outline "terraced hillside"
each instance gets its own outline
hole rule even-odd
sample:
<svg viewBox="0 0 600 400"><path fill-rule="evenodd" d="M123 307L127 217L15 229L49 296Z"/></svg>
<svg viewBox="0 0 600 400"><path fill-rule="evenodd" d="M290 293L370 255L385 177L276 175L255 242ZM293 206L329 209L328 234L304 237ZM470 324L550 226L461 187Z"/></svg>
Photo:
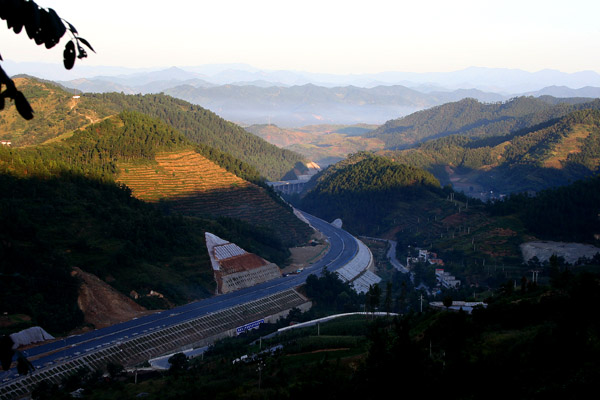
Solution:
<svg viewBox="0 0 600 400"><path fill-rule="evenodd" d="M125 184L132 189L133 195L140 199L153 202L160 202L170 209L186 214L205 216L221 216L235 218L273 230L280 239L290 246L304 240L309 234L309 227L298 219L282 204L277 202L261 187L246 181L234 175L192 150L182 150L174 152L163 152L156 155L155 162L143 163L136 162L130 163L122 162L118 164L119 170L117 181Z"/></svg>
<svg viewBox="0 0 600 400"><path fill-rule="evenodd" d="M75 98L72 93L51 82L39 80L32 77L15 78L16 85L25 95L33 107L35 118L26 122L19 116L13 103L9 101L0 116L0 139L12 142L13 147L41 144L67 137L75 130L125 111L132 111L158 118L180 132L198 146L205 156L239 176L252 181L258 181L261 175L271 180L278 180L291 170L297 162L304 161L304 157L297 153L279 148L227 121L207 109L162 94L154 95L128 95L116 93L96 94L84 94Z"/></svg>
<svg viewBox="0 0 600 400"><path fill-rule="evenodd" d="M163 94L145 95L127 95L115 93L85 94L86 106L93 110L100 110L107 114L117 113L126 110L135 111L158 118L179 131L191 141L202 146L208 146L230 155L253 167L263 176L270 180L278 180L294 167L297 162L304 161L304 157L299 154L289 150L281 149L246 131L238 125L225 120L209 110ZM216 157L211 159L221 165L227 167Z"/></svg>

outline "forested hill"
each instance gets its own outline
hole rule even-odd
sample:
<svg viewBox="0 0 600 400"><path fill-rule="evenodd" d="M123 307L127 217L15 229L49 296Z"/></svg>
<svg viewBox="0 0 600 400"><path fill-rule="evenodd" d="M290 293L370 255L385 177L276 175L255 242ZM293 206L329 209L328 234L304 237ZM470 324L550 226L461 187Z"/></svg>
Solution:
<svg viewBox="0 0 600 400"><path fill-rule="evenodd" d="M3 153L10 161L5 164L6 169L21 175L54 176L65 171L108 182L121 181L131 187L139 198L152 201L172 201L179 211L200 215L235 217L273 230L273 241L282 246L292 247L305 238L309 229L294 216L289 208L281 204L276 196L271 196L266 188L257 186L231 174L207 160L191 141L170 126L155 118L135 112L124 112L77 131L69 138L41 146L10 150L5 148ZM221 196L221 201L214 200L215 196ZM187 206L180 206L185 199Z"/></svg>
<svg viewBox="0 0 600 400"><path fill-rule="evenodd" d="M431 173L421 169L394 162L386 158L367 153L357 153L340 163L329 167L319 179L315 187L311 189L301 201L304 209L330 221L339 217L350 230L365 234L377 233L378 226L382 227L401 215L404 208L417 202L425 204L432 198L442 198L443 194L439 183Z"/></svg>
<svg viewBox="0 0 600 400"><path fill-rule="evenodd" d="M0 116L0 139L13 141L13 146L40 144L66 133L123 111L137 111L160 119L182 133L188 138L199 145L203 154L213 161L246 179L256 180L256 172L270 180L278 180L292 169L297 162L303 160L303 156L288 150L283 150L247 132L240 127L221 118L212 112L201 107L164 95L127 95L114 93L102 94L84 94L78 100L58 86L31 78L17 78L16 83L30 101L35 111L35 118L30 122L26 123L20 119L12 103L7 103L7 108Z"/></svg>
<svg viewBox="0 0 600 400"><path fill-rule="evenodd" d="M214 113L199 106L163 94L147 95L126 95L114 93L105 94L85 94L85 98L94 107L106 107L104 113L112 113L124 110L134 110L152 116L157 117L177 129L193 142L199 144L217 149L251 165L263 176L270 180L279 180L294 167L296 163L304 160L303 156L289 150L281 149L250 133L237 125L223 119Z"/></svg>
<svg viewBox="0 0 600 400"><path fill-rule="evenodd" d="M575 182L569 185L557 188L545 190L532 197L522 194L515 194L503 201L492 203L489 207L493 215L516 215L521 219L527 229L541 239L588 242L597 245L599 241L600 229L600 175Z"/></svg>
<svg viewBox="0 0 600 400"><path fill-rule="evenodd" d="M80 324L82 316L77 306L78 281L71 276L73 266L96 275L126 295L134 291L141 295L138 302L149 307L168 307L212 294L214 282L204 242L204 231L210 231L272 261L282 263L289 255L288 246L309 240L310 228L297 219L289 209L269 195L265 189L240 179L202 157L192 142L174 129L158 119L134 112L124 112L87 127L60 141L22 148L0 147L0 272L3 277L0 284L0 302L10 314L24 314L54 333L69 330ZM157 175L163 182L161 202L155 206L137 200L128 187L114 181L125 173L130 180L158 183L149 179ZM190 189L197 195L189 203L190 193L176 190L185 183L177 174L187 177L190 167L200 183ZM226 197L227 201L206 204L212 197L197 197L202 192ZM164 299L144 296L152 290L162 293ZM193 157L194 165L184 165L179 158ZM160 158L168 158L172 171L160 163ZM145 176L135 176L139 171L152 173Z"/></svg>
<svg viewBox="0 0 600 400"><path fill-rule="evenodd" d="M465 99L457 102L449 103L418 112L405 117L389 121L365 136L374 137L384 141L387 149L399 149L409 147L417 143L433 139L456 134L472 137L479 137L500 136L546 123L551 120L562 117L573 111L588 108L600 109L600 101L581 98L569 99L557 99L547 96L541 98L527 97L518 97L506 102L486 104L473 99Z"/></svg>
<svg viewBox="0 0 600 400"><path fill-rule="evenodd" d="M470 182L481 185L491 190L502 192L516 192L530 190L539 190L568 183L597 173L600 167L600 111L593 109L588 109L573 112L559 119L550 121L542 128L527 129L508 135L480 139L461 135L450 136L422 143L415 148L385 153L395 160L424 168L434 172L438 178L445 182L449 182L458 175L467 177Z"/></svg>

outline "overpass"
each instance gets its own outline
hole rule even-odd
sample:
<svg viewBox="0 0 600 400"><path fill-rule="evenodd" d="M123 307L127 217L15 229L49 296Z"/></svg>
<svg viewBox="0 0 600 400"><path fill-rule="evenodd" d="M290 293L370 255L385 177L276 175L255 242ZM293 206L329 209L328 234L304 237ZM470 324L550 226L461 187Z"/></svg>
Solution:
<svg viewBox="0 0 600 400"><path fill-rule="evenodd" d="M360 274L373 261L370 252L362 243L345 231L306 213L301 216L327 237L330 245L327 253L319 260L297 275L292 275L226 294L214 297L104 328L41 345L23 352L36 369L28 376L19 376L14 368L0 374L0 399L7 400L21 397L29 393L38 382L45 380L57 383L80 368L104 369L109 362L132 365L163 354L208 344L221 337L234 334L236 327L259 319L274 320L294 307L307 308L311 304L293 288L304 283L309 274L321 275L324 268L344 274L346 280L352 280L352 273Z"/></svg>
<svg viewBox="0 0 600 400"><path fill-rule="evenodd" d="M303 190L308 180L291 180L287 181L277 181L267 182L268 185L278 192L289 195L296 193L301 193Z"/></svg>

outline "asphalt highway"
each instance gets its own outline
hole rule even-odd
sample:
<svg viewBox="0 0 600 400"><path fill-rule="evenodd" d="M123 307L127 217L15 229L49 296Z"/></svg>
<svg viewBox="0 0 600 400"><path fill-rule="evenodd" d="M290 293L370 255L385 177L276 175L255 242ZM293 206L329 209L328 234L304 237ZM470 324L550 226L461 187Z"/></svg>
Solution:
<svg viewBox="0 0 600 400"><path fill-rule="evenodd" d="M327 253L319 260L296 275L291 275L226 294L190 303L186 305L138 318L101 329L94 330L80 335L75 335L35 347L22 352L27 358L38 357L31 362L37 368L66 359L78 356L119 342L126 341L136 336L141 335L187 321L211 313L232 307L236 305L263 298L274 294L303 284L310 273L320 276L325 266L330 271L335 271L349 262L359 250L355 238L345 231L337 228L322 220L309 214L303 213L313 227L323 233L328 239L330 245ZM0 373L0 385L4 384L16 377L16 370L12 370Z"/></svg>

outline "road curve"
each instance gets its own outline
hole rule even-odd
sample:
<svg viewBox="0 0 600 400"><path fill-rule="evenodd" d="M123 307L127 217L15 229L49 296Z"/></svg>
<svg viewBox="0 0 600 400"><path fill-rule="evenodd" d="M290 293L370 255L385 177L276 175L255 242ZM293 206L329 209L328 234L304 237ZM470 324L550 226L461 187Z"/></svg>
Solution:
<svg viewBox="0 0 600 400"><path fill-rule="evenodd" d="M36 368L64 359L78 356L94 349L100 349L105 346L156 330L164 328L211 313L232 307L236 305L263 298L274 294L303 284L310 273L320 276L325 266L329 271L334 271L342 267L354 257L358 250L358 246L354 237L345 231L309 214L301 212L314 228L323 233L328 239L330 245L327 253L312 265L304 269L300 274L284 277L233 292L197 301L178 307L149 315L79 335L70 336L54 342L44 344L22 352L28 358L37 357L32 363ZM17 377L16 370L12 370L0 373L0 386Z"/></svg>

